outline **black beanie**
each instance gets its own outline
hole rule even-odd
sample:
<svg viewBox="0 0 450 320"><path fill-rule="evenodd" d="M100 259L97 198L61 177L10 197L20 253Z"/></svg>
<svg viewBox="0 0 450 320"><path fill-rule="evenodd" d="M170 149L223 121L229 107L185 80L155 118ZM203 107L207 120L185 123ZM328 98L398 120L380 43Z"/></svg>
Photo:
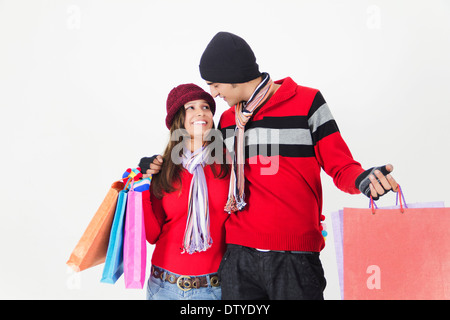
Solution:
<svg viewBox="0 0 450 320"><path fill-rule="evenodd" d="M206 81L221 83L242 83L247 82L261 76L255 56L252 50L245 40L234 34L227 32L220 32L215 35L206 48L201 58L199 67L201 76Z"/></svg>

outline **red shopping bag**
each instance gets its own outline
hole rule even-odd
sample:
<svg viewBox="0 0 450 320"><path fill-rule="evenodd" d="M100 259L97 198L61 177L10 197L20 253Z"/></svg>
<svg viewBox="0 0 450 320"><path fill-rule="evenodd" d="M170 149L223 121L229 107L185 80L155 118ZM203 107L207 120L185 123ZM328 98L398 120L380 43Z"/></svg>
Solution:
<svg viewBox="0 0 450 320"><path fill-rule="evenodd" d="M339 280L341 299L345 299L344 293L343 264L343 211L342 209L331 213L333 228L335 251ZM443 200L437 202L415 203L409 203L404 207L411 208L440 208L445 207ZM382 207L382 209L399 209L402 207L395 205L397 206Z"/></svg>
<svg viewBox="0 0 450 320"><path fill-rule="evenodd" d="M381 299L385 300L418 299L450 299L450 243L445 236L450 227L450 208L413 208L391 209L366 209L344 208L343 217L343 247L344 299Z"/></svg>

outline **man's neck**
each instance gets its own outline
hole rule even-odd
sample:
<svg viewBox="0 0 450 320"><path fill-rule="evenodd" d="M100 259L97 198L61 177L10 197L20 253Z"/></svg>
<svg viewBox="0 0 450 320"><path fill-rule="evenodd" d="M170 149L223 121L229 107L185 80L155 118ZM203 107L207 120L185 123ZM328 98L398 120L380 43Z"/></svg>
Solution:
<svg viewBox="0 0 450 320"><path fill-rule="evenodd" d="M247 100L244 102L247 102L251 97L255 91L256 89L263 80L263 76L262 76L250 81L245 84L247 87ZM271 90L268 94L268 101L278 89L281 85L277 84L274 83L271 89Z"/></svg>

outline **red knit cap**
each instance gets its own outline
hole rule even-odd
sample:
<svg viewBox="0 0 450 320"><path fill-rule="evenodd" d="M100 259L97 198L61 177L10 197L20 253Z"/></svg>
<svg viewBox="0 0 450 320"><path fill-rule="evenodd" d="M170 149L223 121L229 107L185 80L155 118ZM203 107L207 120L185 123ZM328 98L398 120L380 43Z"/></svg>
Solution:
<svg viewBox="0 0 450 320"><path fill-rule="evenodd" d="M166 126L170 129L175 115L181 107L183 107L187 102L201 99L205 100L208 104L213 115L214 115L216 106L213 97L208 93L198 86L194 84L190 83L191 84L182 84L172 89L169 94L167 100L166 105L167 111L166 122Z"/></svg>

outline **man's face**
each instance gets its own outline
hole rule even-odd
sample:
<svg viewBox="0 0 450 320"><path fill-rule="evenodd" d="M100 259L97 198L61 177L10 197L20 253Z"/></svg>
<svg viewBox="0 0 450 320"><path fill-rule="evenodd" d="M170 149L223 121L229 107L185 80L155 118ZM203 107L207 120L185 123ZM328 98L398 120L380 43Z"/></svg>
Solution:
<svg viewBox="0 0 450 320"><path fill-rule="evenodd" d="M217 83L208 82L206 82L210 89L211 95L215 98L218 96L225 100L230 107L235 105L242 101L246 101L248 99L244 91L244 86L241 84Z"/></svg>

